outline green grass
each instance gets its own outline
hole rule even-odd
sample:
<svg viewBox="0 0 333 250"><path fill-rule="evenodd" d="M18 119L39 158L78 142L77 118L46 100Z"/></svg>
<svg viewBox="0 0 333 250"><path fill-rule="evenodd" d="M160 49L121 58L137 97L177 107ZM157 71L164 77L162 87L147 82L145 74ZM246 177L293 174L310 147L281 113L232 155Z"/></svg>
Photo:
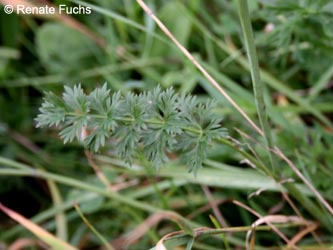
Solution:
<svg viewBox="0 0 333 250"><path fill-rule="evenodd" d="M310 229L295 244L301 249L330 249L333 243L331 236L333 217L329 210L333 193L331 182L333 176L332 83L333 35L329 28L333 21L333 9L329 1L268 1L264 4L259 1L248 1L250 11L233 1L145 1L156 16L203 68L204 74L185 56L136 1L93 1L88 3L81 1L56 1L70 5L80 4L92 8L92 15L72 15L79 28L72 29L61 19L40 19L30 16L0 13L0 202L50 232L55 238L44 239L28 222L27 228L10 220L6 213L0 213L0 245L10 246L24 238L39 239L63 246L67 244L79 249L95 249L108 245L109 249L153 249L162 237L174 233L164 242L168 250L181 245L184 249L234 249L238 247L250 249L286 249L288 244L283 238L290 240L303 230ZM64 85L73 86L80 83L87 94L106 82L111 91L140 93L151 90L158 85L165 89L172 86L177 93L196 95L200 101L215 99L219 104L213 111L223 119L222 126L228 129L229 137L216 140L208 152L208 157L196 177L189 173L178 152L169 154L170 161L156 171L142 154L137 154L131 168L116 155L117 140L111 140L90 160L79 142L64 145L55 128L36 129L35 119L46 90L61 96ZM246 237L252 224L258 222L258 215L268 219L268 223L256 226L256 232ZM274 24L275 30L266 33L265 26L269 23ZM219 229L219 212L227 225ZM229 97L234 101L241 113L236 110ZM219 85L214 86L206 73ZM32 244L27 249L40 249ZM207 197L207 187L213 197ZM82 26L89 31L82 34ZM281 217L270 217L270 212ZM246 56L249 47L250 62ZM284 155L278 154L275 145ZM79 210L75 209L74 204L79 204ZM253 40L249 32L253 28ZM327 205L319 196L326 198ZM247 1L239 0L242 5Z"/></svg>

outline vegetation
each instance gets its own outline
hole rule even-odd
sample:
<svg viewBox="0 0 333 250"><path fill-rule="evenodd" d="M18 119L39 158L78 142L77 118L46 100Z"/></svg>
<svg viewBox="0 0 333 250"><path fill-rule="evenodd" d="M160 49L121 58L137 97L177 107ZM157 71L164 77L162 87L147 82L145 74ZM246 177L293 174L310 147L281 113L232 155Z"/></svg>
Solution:
<svg viewBox="0 0 333 250"><path fill-rule="evenodd" d="M333 41L333 5L329 0L227 1L125 1L54 1L55 6L83 6L92 10L90 14L37 16L1 13L0 84L0 249L92 249L326 249L332 249L333 213L332 205L333 151L332 61Z"/></svg>
<svg viewBox="0 0 333 250"><path fill-rule="evenodd" d="M52 93L48 93L37 118L37 126L65 124L59 135L65 143L76 138L92 151L98 152L108 138L114 135L116 142L116 149L124 162L131 163L135 153L142 143L143 152L149 160L158 168L167 161L166 153L177 149L182 151L189 169L196 171L201 167L206 157L209 144L215 139L221 138L226 136L225 130L219 124L221 120L213 117L212 110L213 106L212 102L201 104L193 96L179 96L171 89L162 92L159 86L152 91L137 95L129 93L123 98L119 91L110 96L110 92L105 85L101 88L97 88L90 95L85 95L80 85L72 89L65 86L65 92L62 100Z"/></svg>

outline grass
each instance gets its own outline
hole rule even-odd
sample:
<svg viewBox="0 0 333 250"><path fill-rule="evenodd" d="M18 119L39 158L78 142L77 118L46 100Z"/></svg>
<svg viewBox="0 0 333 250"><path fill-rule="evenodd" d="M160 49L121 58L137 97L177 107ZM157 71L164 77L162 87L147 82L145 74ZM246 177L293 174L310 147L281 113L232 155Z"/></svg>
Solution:
<svg viewBox="0 0 333 250"><path fill-rule="evenodd" d="M56 249L70 245L74 249L98 249L104 245L109 249L180 249L255 249L330 249L332 245L331 233L333 221L331 207L333 191L330 184L332 177L332 117L330 83L333 68L326 62L332 55L324 49L332 47L329 31L320 28L333 19L324 12L332 7L313 0L303 6L301 2L278 1L278 5L250 3L249 13L245 1L239 0L239 6L228 1L175 1L103 2L74 2L92 8L93 15L73 15L69 18L53 17L53 24L48 20L39 20L34 17L0 14L1 23L9 23L11 28L1 28L0 67L0 195L1 209L4 213L0 214L0 242L7 247L14 247L16 243L27 244L27 249L40 249L40 241L23 242L25 238L46 242ZM177 154L168 155L171 161L156 172L140 154L130 168L113 154L118 142L110 140L106 148L96 155L85 154L80 144L63 145L54 129L36 129L34 122L44 91L63 92L63 85L81 84L88 93L105 82L113 90L140 92L153 89L158 83L165 88L172 86L180 93L192 93L202 100L213 98L220 102L215 112L223 118L223 126L228 128L230 136L215 143L209 152L209 158L195 177L187 172ZM276 31L266 32L264 27L273 22L281 40L270 42ZM307 44L323 55L319 57L313 51L298 47L298 42ZM321 41L317 41L310 29L323 32ZM276 18L277 14L290 21L290 26ZM308 22L307 26L291 26L295 22ZM146 12L140 7L145 4L153 11L154 15L146 8ZM61 38L61 44L50 37L57 37L55 31ZM9 222L9 213L18 223ZM280 54L281 46L287 50ZM294 10L289 12L281 6Z"/></svg>

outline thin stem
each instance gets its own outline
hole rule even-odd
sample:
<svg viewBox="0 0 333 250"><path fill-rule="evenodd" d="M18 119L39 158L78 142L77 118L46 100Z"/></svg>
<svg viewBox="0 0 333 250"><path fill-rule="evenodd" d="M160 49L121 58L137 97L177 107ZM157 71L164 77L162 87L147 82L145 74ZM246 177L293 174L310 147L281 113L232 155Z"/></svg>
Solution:
<svg viewBox="0 0 333 250"><path fill-rule="evenodd" d="M199 228L194 228L195 238L208 235L215 235L222 234L230 232L237 233L243 232L247 232L254 229L253 228L252 226L239 226L237 227L219 228L217 229L205 227ZM276 228L286 228L297 227L301 226L306 225L306 221L302 222L294 222L280 223L275 225ZM267 225L259 225L255 227L256 232L257 231L270 231L272 230L271 226ZM179 238L181 234L184 232L180 231L179 232L178 236ZM166 240L170 240L173 238L171 237Z"/></svg>
<svg viewBox="0 0 333 250"><path fill-rule="evenodd" d="M260 214L244 204L236 200L235 200L231 202L236 205L241 207L254 215L258 217L259 220L262 220L264 217ZM279 230L270 222L272 221L267 220L265 223L272 228L273 231L282 239L288 244L289 244L289 239ZM256 224L256 222L255 221L252 225ZM285 218L287 217L283 216L281 217L285 217Z"/></svg>
<svg viewBox="0 0 333 250"><path fill-rule="evenodd" d="M65 115L75 117L82 117L86 116L103 120L108 118L108 116L106 115L95 114L89 113L80 113L70 112L66 112ZM193 127L184 126L181 128L185 131L193 133L200 136L203 134L201 127L197 127L199 128L197 129ZM118 122L126 123L130 123L134 121L135 121L135 119L130 117L115 116L113 119ZM143 122L147 124L150 125L164 125L165 123L165 121L156 119L152 118L154 119L148 119Z"/></svg>
<svg viewBox="0 0 333 250"><path fill-rule="evenodd" d="M331 217L325 213L308 197L304 195L294 183L288 183L288 182L283 185L288 191L292 197L296 200L315 218L328 230L331 232L333 231L332 228L332 222L333 224L332 217Z"/></svg>
<svg viewBox="0 0 333 250"><path fill-rule="evenodd" d="M109 244L109 243L95 228L85 216L81 210L78 204L76 203L74 203L74 206L79 215L84 222L87 226L96 236L104 245L107 250L115 250L111 244Z"/></svg>
<svg viewBox="0 0 333 250"><path fill-rule="evenodd" d="M325 207L330 213L332 216L333 214L333 209L329 204L316 189L301 173L293 163L277 148L275 150L276 154L280 156L290 167L297 175L309 188L315 195L317 198Z"/></svg>
<svg viewBox="0 0 333 250"><path fill-rule="evenodd" d="M100 119L106 119L109 118L105 115L96 114L86 113L80 113L70 112L66 112L65 115L69 116L78 117L82 117L87 116Z"/></svg>
<svg viewBox="0 0 333 250"><path fill-rule="evenodd" d="M247 52L251 74L256 104L261 127L263 129L265 142L268 148L269 157L273 172L274 179L277 180L276 171L276 163L272 152L275 147L273 144L270 128L268 122L263 94L263 87L260 78L260 72L253 35L247 0L238 0L239 8L239 14L245 41L245 45ZM324 212L315 205L311 200L306 197L297 189L293 183L287 183L285 186L294 198L298 200L310 213L329 229L331 225L332 221L328 219ZM293 170L310 189L328 210L331 214L333 210L329 205L322 197L319 193L299 172L296 167ZM282 159L287 160L289 167L291 162L283 155L279 155Z"/></svg>
<svg viewBox="0 0 333 250"><path fill-rule="evenodd" d="M103 183L105 187L109 189L110 192L114 192L116 191L115 189L109 181L104 174L97 165L94 161L92 157L90 152L87 150L85 150L85 154L89 164L93 169L97 177Z"/></svg>
<svg viewBox="0 0 333 250"><path fill-rule="evenodd" d="M266 142L267 147L272 149L274 147L266 112L266 107L263 96L263 86L260 77L260 71L256 51L253 35L247 0L238 0L239 8L239 14L244 37L245 45L250 65L250 69L256 106L260 124L264 134L265 144ZM276 170L276 163L272 154L269 150L268 152L270 161L272 168L274 174Z"/></svg>
<svg viewBox="0 0 333 250"><path fill-rule="evenodd" d="M234 144L228 140L224 138L221 138L217 140L218 142L223 144L238 152L239 153L251 162L256 167L261 171L268 176L272 177L270 172L264 164L263 164L254 157L240 147Z"/></svg>

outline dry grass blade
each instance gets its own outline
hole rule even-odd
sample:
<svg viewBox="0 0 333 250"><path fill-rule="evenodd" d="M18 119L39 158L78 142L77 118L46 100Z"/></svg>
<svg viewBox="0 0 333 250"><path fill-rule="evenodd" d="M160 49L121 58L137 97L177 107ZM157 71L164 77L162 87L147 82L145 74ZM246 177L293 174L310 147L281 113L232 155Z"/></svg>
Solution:
<svg viewBox="0 0 333 250"><path fill-rule="evenodd" d="M24 249L28 247L32 247L34 246L39 247L43 249L47 249L47 246L45 245L41 242L35 239L25 238L20 238L15 241L9 246L8 246L7 250L19 250ZM0 248L1 250L1 246Z"/></svg>
<svg viewBox="0 0 333 250"><path fill-rule="evenodd" d="M249 249L253 249L254 242L254 238L252 237L250 242L252 243L248 244L250 236L257 226L262 224L281 223L292 223L302 225L308 225L308 222L303 219L296 216L273 215L268 215L260 218L251 225L252 229L247 232L246 239L246 245L251 246ZM299 237L293 241L289 241L288 243L288 247L292 249L300 249L295 246L296 241L302 239ZM314 230L312 226L308 227L312 229L313 230L307 231L301 231L304 232L302 236ZM315 224L310 224L313 225L317 225Z"/></svg>
<svg viewBox="0 0 333 250"><path fill-rule="evenodd" d="M112 245L117 249L124 249L129 246L134 244L135 243L147 233L147 231L151 229L154 225L158 224L161 220L168 219L174 220L174 214L171 212L164 211L156 213L155 213L151 215L140 224L133 230L125 236L119 238L111 242Z"/></svg>
<svg viewBox="0 0 333 250"><path fill-rule="evenodd" d="M217 219L219 223L222 227L228 227L228 226L223 216L218 208L216 203L215 203L212 195L208 187L203 185L202 184L202 188L207 198L215 216Z"/></svg>
<svg viewBox="0 0 333 250"><path fill-rule="evenodd" d="M178 231L175 231L168 234L167 234L160 239L156 245L155 250L167 250L167 249L164 244L165 241L175 236L184 234L185 232L182 230ZM201 235L201 233L205 232L207 230L211 230L211 228L204 227L200 227L193 230L194 231L194 235L191 237L195 238Z"/></svg>
<svg viewBox="0 0 333 250"><path fill-rule="evenodd" d="M187 214L186 218L191 219L195 218L196 216L201 214L205 212L210 209L212 209L212 205L214 204L217 207L222 204L228 202L230 202L230 199L217 199L219 200L215 200L197 209L188 215Z"/></svg>
<svg viewBox="0 0 333 250"><path fill-rule="evenodd" d="M316 223L312 223L303 230L296 234L290 241L287 247L291 248L295 246L297 243L298 242L306 235L313 232L318 228L318 224Z"/></svg>
<svg viewBox="0 0 333 250"><path fill-rule="evenodd" d="M255 223L264 222L263 221L272 228L272 230L284 240L287 244L289 243L289 239L277 228L273 225L269 219L267 220L268 215L264 217L249 207L235 200L234 199L233 203L245 209L253 214L259 218L256 222L252 224L252 227L259 226ZM248 238L250 235L249 233L247 236L247 241L248 243ZM248 233L252 231L253 230L249 230ZM273 216L277 216L275 215L270 215ZM296 218L298 218L297 216ZM280 223L282 223L281 221ZM261 224L263 223L259 223Z"/></svg>
<svg viewBox="0 0 333 250"><path fill-rule="evenodd" d="M92 167L96 175L99 179L111 192L115 192L117 191L111 184L107 178L94 161L91 154L88 150L85 150L85 154L90 166Z"/></svg>
<svg viewBox="0 0 333 250"><path fill-rule="evenodd" d="M160 239L156 245L156 250L167 250L167 249L164 244L164 241L174 236L184 233L183 231L174 231L176 232L172 232L164 236Z"/></svg>
<svg viewBox="0 0 333 250"><path fill-rule="evenodd" d="M51 249L62 250L76 250L78 249L74 247L69 244L68 243L56 238L56 237L39 226L35 224L26 218L12 210L0 203L0 210L4 212L6 214L11 218L19 223L33 233L44 242L50 246L51 246Z"/></svg>
<svg viewBox="0 0 333 250"><path fill-rule="evenodd" d="M287 163L287 164L292 170L303 182L312 192L317 198L326 208L330 213L332 216L333 214L333 209L330 205L317 190L304 176L293 163L276 145L273 150L261 145L258 141L254 140L252 137L237 129L236 130L236 131L246 138L250 140L264 148L271 151ZM284 196L295 212L296 212L301 218L300 213L296 207L286 195L284 195ZM283 183L277 183L280 185Z"/></svg>
<svg viewBox="0 0 333 250"><path fill-rule="evenodd" d="M302 174L297 168L283 153L279 148L275 147L274 153L285 161L295 173L306 185L314 194L318 199L326 208L330 213L332 216L333 214L333 209L329 204L323 197L316 189Z"/></svg>
<svg viewBox="0 0 333 250"><path fill-rule="evenodd" d="M111 192L117 192L123 189L133 186L137 185L139 183L138 179L133 179L126 182L124 182L112 184L110 182L100 168L96 163L93 158L92 154L87 150L85 150L85 154L89 164L93 169L97 177Z"/></svg>

